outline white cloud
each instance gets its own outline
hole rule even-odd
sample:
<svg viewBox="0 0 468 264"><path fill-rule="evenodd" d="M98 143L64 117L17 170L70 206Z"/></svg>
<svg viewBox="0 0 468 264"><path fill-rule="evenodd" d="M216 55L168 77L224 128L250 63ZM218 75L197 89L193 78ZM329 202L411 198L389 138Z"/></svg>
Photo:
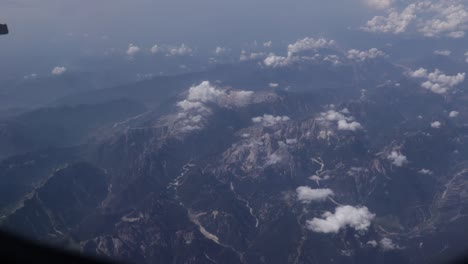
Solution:
<svg viewBox="0 0 468 264"><path fill-rule="evenodd" d="M136 46L133 44L129 44L129 46L126 52L127 55L131 57L132 57L139 53L142 50L137 46Z"/></svg>
<svg viewBox="0 0 468 264"><path fill-rule="evenodd" d="M277 83L269 83L269 87L274 88L276 88L280 85Z"/></svg>
<svg viewBox="0 0 468 264"><path fill-rule="evenodd" d="M348 109L344 109L340 112L338 112L334 110L329 110L325 112L320 113L319 117L315 119L318 121L323 125L328 126L332 123L336 123L338 131L339 130L341 130L356 131L364 128L362 126L359 122L354 121L354 117L350 116L346 116L346 115L350 115L350 113Z"/></svg>
<svg viewBox="0 0 468 264"><path fill-rule="evenodd" d="M150 51L152 54L156 54L162 51L162 47L160 47L160 46L156 44L152 47L151 47Z"/></svg>
<svg viewBox="0 0 468 264"><path fill-rule="evenodd" d="M297 197L297 199L303 203L309 203L313 201L322 201L326 200L329 196L333 196L334 194L332 190L330 189L313 189L309 187L305 186L301 186L296 189Z"/></svg>
<svg viewBox="0 0 468 264"><path fill-rule="evenodd" d="M266 66L275 68L278 67L282 67L290 65L292 63L298 59L298 57L294 57L290 56L286 57L282 56L276 56L275 54L271 53L263 61Z"/></svg>
<svg viewBox="0 0 468 264"><path fill-rule="evenodd" d="M335 213L325 212L322 216L323 219L317 218L312 219L307 221L307 228L315 232L324 233L338 233L342 229L348 227L352 228L358 231L367 231L371 224L371 221L374 219L375 215L370 212L367 207L355 207L347 205L345 206L340 206L335 209Z"/></svg>
<svg viewBox="0 0 468 264"><path fill-rule="evenodd" d="M222 107L230 107L234 106L239 107L244 106L251 103L254 92L250 91L244 91L242 90L238 91L232 90L228 91L219 89L211 84L209 81L204 81L198 85L190 87L188 93L187 100L194 102L211 103L215 103Z"/></svg>
<svg viewBox="0 0 468 264"><path fill-rule="evenodd" d="M416 78L422 78L427 77L427 70L424 68L419 68L418 70L410 72L410 76Z"/></svg>
<svg viewBox="0 0 468 264"><path fill-rule="evenodd" d="M438 69L435 69L434 72L429 73L425 68L421 68L417 70L410 72L408 76L415 78L421 78L425 80L421 83L421 87L422 87L431 91L434 93L441 94L447 93L450 89L462 83L465 79L465 73L459 73L453 76L447 75Z"/></svg>
<svg viewBox="0 0 468 264"><path fill-rule="evenodd" d="M334 110L329 110L329 111L321 113L320 116L322 117L319 117L328 121L333 121L346 120L347 118L341 113Z"/></svg>
<svg viewBox="0 0 468 264"><path fill-rule="evenodd" d="M360 123L354 121L350 122L349 122L345 120L339 120L338 123L338 130L343 130L354 131L362 129L362 127Z"/></svg>
<svg viewBox="0 0 468 264"><path fill-rule="evenodd" d="M311 38L306 37L306 38L299 40L294 43L288 45L287 51L287 56L279 56L271 53L265 58L263 62L265 66L270 67L284 67L292 64L299 61L304 60L313 60L317 58L317 54L315 57L299 56L298 53L312 50L316 50L320 48L330 47L335 45L335 41L322 38L317 39ZM246 54L243 55L245 58Z"/></svg>
<svg viewBox="0 0 468 264"><path fill-rule="evenodd" d="M439 37L444 36L454 38L461 38L465 36L465 31L468 27L468 9L464 4L456 0L436 1L420 0L409 4L400 11L395 8L390 8L387 12L386 16L376 16L367 22L363 29L370 32L378 32L400 34L408 31L409 28L413 29L414 31L427 37Z"/></svg>
<svg viewBox="0 0 468 264"><path fill-rule="evenodd" d="M402 167L404 164L408 163L407 157L399 152L394 150L387 156L387 160L388 159L393 162L391 163L398 167Z"/></svg>
<svg viewBox="0 0 468 264"><path fill-rule="evenodd" d="M287 116L276 116L265 114L262 116L260 116L252 118L252 121L255 123L260 123L264 126L268 127L269 126L273 126L281 122L285 122L290 120L291 119Z"/></svg>
<svg viewBox="0 0 468 264"><path fill-rule="evenodd" d="M226 90L220 89L214 86L208 81L204 81L197 85L190 87L186 99L178 102L177 105L181 110L177 116L176 121L182 131L190 131L202 129L206 118L212 113L209 104L215 104L221 107L227 108L234 107L241 107L251 103L253 98L254 93L251 91L242 91Z"/></svg>
<svg viewBox="0 0 468 264"><path fill-rule="evenodd" d="M436 50L435 49L434 54L444 56L449 56L451 55L451 51L449 50Z"/></svg>
<svg viewBox="0 0 468 264"><path fill-rule="evenodd" d="M407 28L410 24L416 17L417 5L413 3L407 6L401 13L394 9L390 9L387 16L376 16L374 17L366 23L366 26L362 27L363 30L371 32L378 32L399 34L405 32Z"/></svg>
<svg viewBox="0 0 468 264"><path fill-rule="evenodd" d="M391 0L364 0L367 5L372 8L378 9L380 10L385 9L390 7L393 1Z"/></svg>
<svg viewBox="0 0 468 264"><path fill-rule="evenodd" d="M468 25L468 9L462 4L455 3L455 1L440 1L433 3L426 3L425 13L431 13L429 18L420 22L419 31L424 35L430 37L439 36L442 34L446 34L450 37L455 38L459 38L464 37L465 33L464 32Z"/></svg>
<svg viewBox="0 0 468 264"><path fill-rule="evenodd" d="M176 56L191 55L192 53L192 49L186 45L184 44L179 45L181 46L175 46L169 47L168 52L169 55Z"/></svg>
<svg viewBox="0 0 468 264"><path fill-rule="evenodd" d="M424 169L419 170L418 172L419 174L428 175L432 175L433 173L431 170L423 168Z"/></svg>
<svg viewBox="0 0 468 264"><path fill-rule="evenodd" d="M458 117L459 113L458 111L452 111L449 113L449 117L451 118L455 118Z"/></svg>
<svg viewBox="0 0 468 264"><path fill-rule="evenodd" d="M62 66L58 66L54 68L53 68L51 72L54 75L60 75L64 74L67 70L67 68Z"/></svg>
<svg viewBox="0 0 468 264"><path fill-rule="evenodd" d="M329 40L322 38L317 39L306 37L306 38L299 40L294 43L288 45L288 57L293 54L294 54L306 51L319 49L322 48L334 46L336 44L334 40Z"/></svg>
<svg viewBox="0 0 468 264"><path fill-rule="evenodd" d="M437 129L441 127L442 125L443 124L439 121L435 121L431 123L431 127Z"/></svg>

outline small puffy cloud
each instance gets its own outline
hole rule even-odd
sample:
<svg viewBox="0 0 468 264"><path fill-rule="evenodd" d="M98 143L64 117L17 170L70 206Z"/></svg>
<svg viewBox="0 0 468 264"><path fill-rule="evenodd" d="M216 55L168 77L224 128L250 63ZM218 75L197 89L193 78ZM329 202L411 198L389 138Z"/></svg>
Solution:
<svg viewBox="0 0 468 264"><path fill-rule="evenodd" d="M328 121L333 121L346 120L347 118L341 113L334 110L329 110L329 111L321 113L320 116L322 117L319 117Z"/></svg>
<svg viewBox="0 0 468 264"><path fill-rule="evenodd" d="M435 49L434 54L444 56L449 56L451 55L451 51L449 50L436 50Z"/></svg>
<svg viewBox="0 0 468 264"><path fill-rule="evenodd" d="M288 45L288 55L296 54L301 52L323 48L334 46L336 44L334 40L329 40L324 38L320 38L316 39L314 38L306 37L306 38L299 40L294 43Z"/></svg>
<svg viewBox="0 0 468 264"><path fill-rule="evenodd" d="M342 229L349 227L354 229L358 231L367 231L371 224L371 221L374 219L375 215L370 212L367 207L355 207L347 205L345 206L340 206L335 209L335 213L327 212L323 213L322 218L315 218L307 221L307 228L315 232L322 233L338 233Z"/></svg>
<svg viewBox="0 0 468 264"><path fill-rule="evenodd" d="M277 83L269 83L269 87L274 88L276 88L280 85Z"/></svg>
<svg viewBox="0 0 468 264"><path fill-rule="evenodd" d="M432 175L433 173L431 170L423 168L424 169L419 170L418 172L419 174L428 175Z"/></svg>
<svg viewBox="0 0 468 264"><path fill-rule="evenodd" d="M127 55L131 57L132 57L138 54L141 50L139 47L133 44L129 44L129 46L126 52Z"/></svg>
<svg viewBox="0 0 468 264"><path fill-rule="evenodd" d="M431 127L437 129L441 127L442 125L443 124L439 121L435 121L431 123Z"/></svg>
<svg viewBox="0 0 468 264"><path fill-rule="evenodd" d="M186 45L184 44L179 45L181 46L173 46L168 48L168 55L174 56L178 56L191 55L192 53L192 49Z"/></svg>
<svg viewBox="0 0 468 264"><path fill-rule="evenodd" d="M449 117L451 118L455 118L458 117L459 113L458 111L452 111L449 113Z"/></svg>
<svg viewBox="0 0 468 264"><path fill-rule="evenodd" d="M408 76L415 78L424 79L420 86L431 91L434 93L441 94L447 93L450 89L458 85L464 81L466 74L464 73L459 73L455 75L447 75L438 69L436 69L432 72L429 73L427 69L423 68L418 69L418 70L410 72Z"/></svg>
<svg viewBox="0 0 468 264"><path fill-rule="evenodd" d="M67 70L66 67L60 66L56 66L58 67L53 68L51 72L54 75L58 75L56 76L64 74Z"/></svg>
<svg viewBox="0 0 468 264"><path fill-rule="evenodd" d="M325 201L329 196L333 196L334 194L332 190L330 189L313 189L307 186L301 186L296 189L297 199L303 203L309 203L313 201Z"/></svg>
<svg viewBox="0 0 468 264"><path fill-rule="evenodd" d="M276 125L277 124L282 122L286 122L290 120L291 119L287 116L276 116L265 114L262 116L260 116L252 118L252 121L255 123L261 123L262 125L267 127Z"/></svg>
<svg viewBox="0 0 468 264"><path fill-rule="evenodd" d="M407 157L399 152L394 150L395 151L391 151L391 152L387 157L387 159L391 161L393 165L398 166L396 167L401 167L407 163L408 163Z"/></svg>
<svg viewBox="0 0 468 264"><path fill-rule="evenodd" d="M418 68L420 69L410 72L410 76L416 78L422 78L427 77L428 72L427 69L423 68Z"/></svg>
<svg viewBox="0 0 468 264"><path fill-rule="evenodd" d="M362 129L362 127L360 123L354 121L350 122L349 122L345 120L339 120L338 123L338 130L342 130L355 131Z"/></svg>
<svg viewBox="0 0 468 264"><path fill-rule="evenodd" d="M162 47L158 46L160 45L155 44L155 45L151 47L150 51L152 54L156 54L162 51Z"/></svg>

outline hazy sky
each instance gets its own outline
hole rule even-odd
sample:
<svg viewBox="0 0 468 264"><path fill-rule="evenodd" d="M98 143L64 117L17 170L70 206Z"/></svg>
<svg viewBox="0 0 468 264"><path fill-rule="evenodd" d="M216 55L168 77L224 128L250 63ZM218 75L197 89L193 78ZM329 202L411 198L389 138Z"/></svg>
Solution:
<svg viewBox="0 0 468 264"><path fill-rule="evenodd" d="M234 1L218 0L172 0L168 1L156 0L83 0L79 1L63 0L0 0L0 21L8 22L12 32L9 40L2 40L3 44L25 49L54 47L53 42L60 42L64 39L73 39L76 43L85 42L97 45L106 45L101 37L111 41L116 46L132 43L150 44L154 42L208 44L238 42L258 40L287 40L312 34L327 34L332 31L358 25L355 21L366 21L359 13L366 12L365 7L360 0L329 0L325 1L309 0L290 0L286 1L270 0L238 0Z"/></svg>
<svg viewBox="0 0 468 264"><path fill-rule="evenodd" d="M45 69L57 65L63 65L77 59L98 57L108 53L124 54L129 44L133 43L147 51L155 44L179 45L184 43L196 49L200 53L213 49L217 46L227 47L237 51L256 40L260 43L272 40L276 47L285 47L289 43L303 37L325 37L335 39L340 43L346 45L353 41L371 45L371 36L377 38L399 36L407 36L414 32L418 35L434 39L450 37L459 41L464 41L464 32L468 27L468 9L465 5L467 0L278 0L93 0L0 0L0 22L8 23L12 34L0 38L0 71L4 73L8 70L20 68L27 72L32 70L41 63ZM364 37L356 34L363 34L362 27L366 25L371 33ZM346 48L358 48L351 45Z"/></svg>

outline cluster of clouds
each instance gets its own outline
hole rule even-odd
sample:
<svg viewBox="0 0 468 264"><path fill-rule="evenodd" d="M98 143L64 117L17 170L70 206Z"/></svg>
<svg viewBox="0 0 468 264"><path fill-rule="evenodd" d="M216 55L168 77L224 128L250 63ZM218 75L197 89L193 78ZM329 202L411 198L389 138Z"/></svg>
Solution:
<svg viewBox="0 0 468 264"><path fill-rule="evenodd" d="M355 131L363 129L362 125L358 122L354 121L354 117L348 115L350 114L348 109L344 109L339 112L336 111L332 109L325 112L320 113L316 120L320 122L322 125L329 126L334 123L336 123L338 130L353 131Z"/></svg>
<svg viewBox="0 0 468 264"><path fill-rule="evenodd" d="M64 74L67 70L67 68L63 66L57 66L52 69L51 74L54 75L58 76ZM33 76L35 77L38 75Z"/></svg>
<svg viewBox="0 0 468 264"><path fill-rule="evenodd" d="M309 203L313 201L324 201L329 197L334 195L334 192L330 189L326 188L322 189L313 189L307 186L301 186L296 189L297 199L303 203Z"/></svg>
<svg viewBox="0 0 468 264"><path fill-rule="evenodd" d="M294 43L289 44L287 48L287 56L279 56L271 53L265 58L263 62L265 66L270 67L284 67L305 59L309 59L311 57L304 56L300 56L300 53L311 51L315 51L319 49L332 47L336 45L336 41L323 38L314 39L316 38L305 37L307 38L298 40Z"/></svg>
<svg viewBox="0 0 468 264"><path fill-rule="evenodd" d="M438 69L436 69L432 72L429 72L426 68L421 68L410 72L408 76L415 78L422 79L424 80L421 84L422 87L431 91L437 94L443 94L448 92L452 88L458 85L464 81L466 74L464 73L459 73L455 75L451 76L452 75L447 75Z"/></svg>
<svg viewBox="0 0 468 264"><path fill-rule="evenodd" d="M128 48L126 52L126 53L129 57L133 57L138 54L141 50L141 48L137 46L132 43L130 43Z"/></svg>
<svg viewBox="0 0 468 264"><path fill-rule="evenodd" d="M270 127L275 125L279 123L286 122L290 120L290 117L286 116L275 116L267 114L262 115L264 116L260 116L252 118L253 123L257 123L261 124L266 127Z"/></svg>
<svg viewBox="0 0 468 264"><path fill-rule="evenodd" d="M207 117L211 115L212 111L210 105L214 104L220 107L226 108L237 107L243 107L253 102L254 93L251 91L238 91L221 89L213 85L208 81L204 81L197 85L190 87L186 99L178 102L177 105L181 110L177 116L176 121L182 131L190 131L202 129Z"/></svg>
<svg viewBox="0 0 468 264"><path fill-rule="evenodd" d="M193 49L185 44L177 45L162 46L157 44L155 44L148 50L152 54L164 54L167 56L187 56L192 55L193 51ZM138 54L144 51L143 49L136 45L132 43L128 47L126 51L126 54L131 58L135 57Z"/></svg>
<svg viewBox="0 0 468 264"><path fill-rule="evenodd" d="M369 211L367 207L355 207L347 205L343 206L339 206L336 208L334 213L330 212L325 212L322 216L322 218L315 218L307 221L307 228L315 232L322 233L338 233L342 229L349 227L354 229L358 231L367 231L370 226L372 221L375 217L375 215Z"/></svg>
<svg viewBox="0 0 468 264"><path fill-rule="evenodd" d="M381 57L385 57L388 55L382 51L381 51L376 48L372 48L366 51L362 51L354 49L349 50L347 53L347 58L351 60L355 60L363 62L369 59L373 59Z"/></svg>
<svg viewBox="0 0 468 264"><path fill-rule="evenodd" d="M407 157L400 152L395 150L393 150L387 155L387 159L391 161L393 165L398 166L396 167L401 167L407 163L408 163Z"/></svg>
<svg viewBox="0 0 468 264"><path fill-rule="evenodd" d="M367 2L377 8L386 10L386 14L375 16L366 23L361 29L371 32L376 32L398 34L406 33L410 28L427 37L439 37L444 36L454 38L461 38L465 36L465 30L468 29L468 9L462 1L456 0L436 1L426 0L422 0L407 4L403 9L399 10L396 7L392 7L392 1L388 0L367 0Z"/></svg>

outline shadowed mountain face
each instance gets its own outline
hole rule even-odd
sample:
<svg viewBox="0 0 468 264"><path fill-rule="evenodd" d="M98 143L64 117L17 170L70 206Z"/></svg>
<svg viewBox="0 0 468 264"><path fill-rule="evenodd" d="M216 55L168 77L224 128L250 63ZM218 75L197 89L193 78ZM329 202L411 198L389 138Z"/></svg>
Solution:
<svg viewBox="0 0 468 264"><path fill-rule="evenodd" d="M176 77L158 78L119 88L90 91L58 100L52 107L29 112L8 120L1 130L8 140L1 141L4 159L0 162L0 220L3 227L37 240L78 250L85 254L100 255L130 263L423 263L447 260L468 248L468 241L463 231L467 225L468 197L464 191L468 181L468 130L461 119L467 114L468 97L463 89L441 96L423 88L399 68L381 59L361 62L346 62L339 66L323 62L271 68L259 67L257 62L221 66L213 70ZM456 109L458 118L448 113Z"/></svg>

